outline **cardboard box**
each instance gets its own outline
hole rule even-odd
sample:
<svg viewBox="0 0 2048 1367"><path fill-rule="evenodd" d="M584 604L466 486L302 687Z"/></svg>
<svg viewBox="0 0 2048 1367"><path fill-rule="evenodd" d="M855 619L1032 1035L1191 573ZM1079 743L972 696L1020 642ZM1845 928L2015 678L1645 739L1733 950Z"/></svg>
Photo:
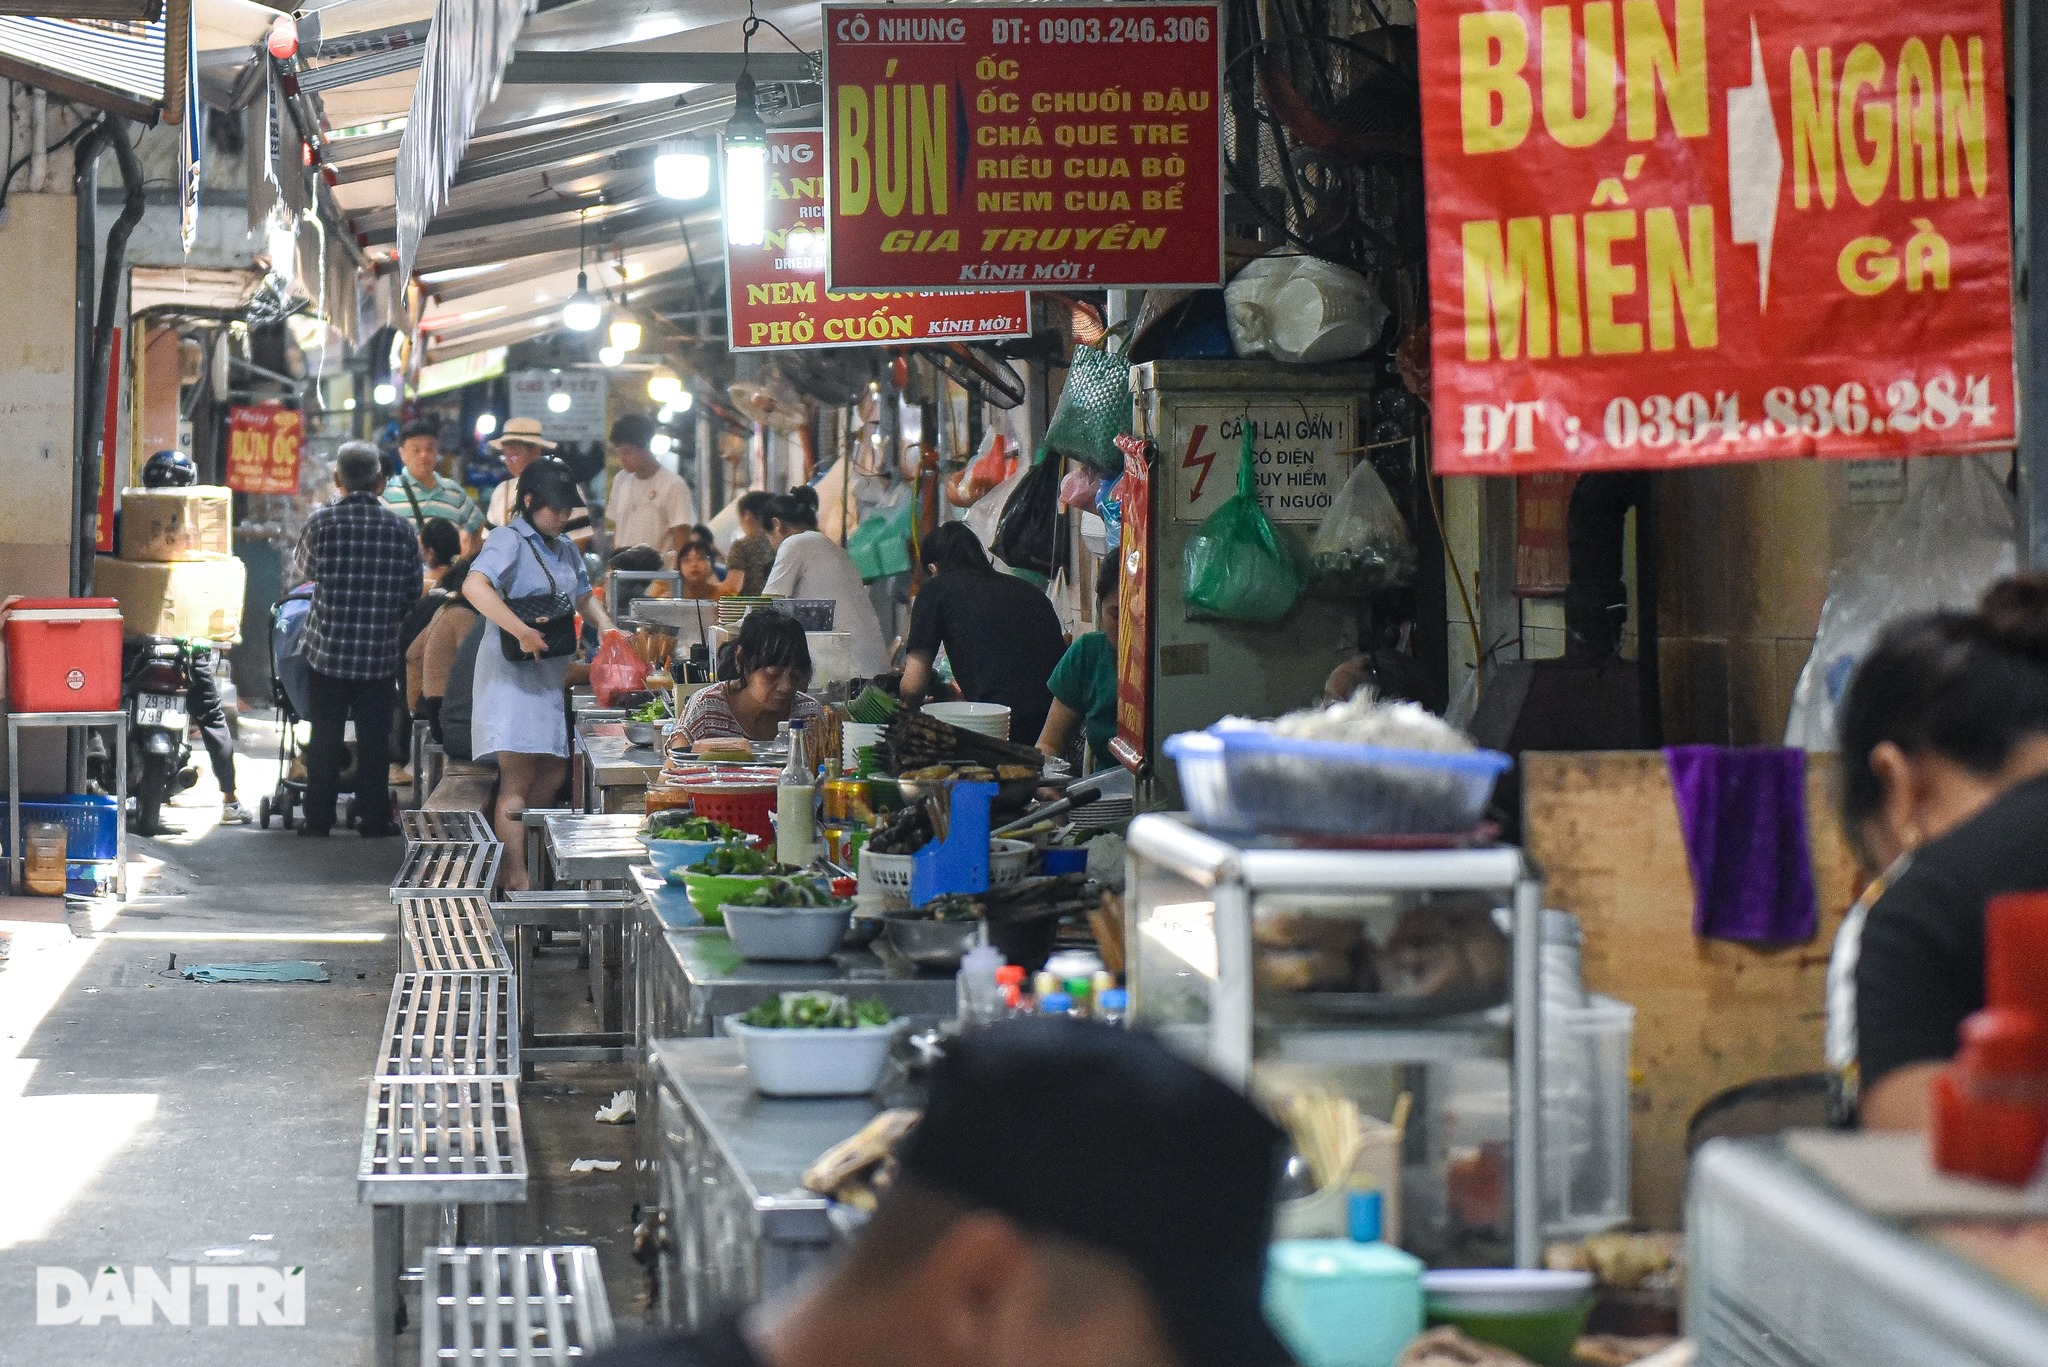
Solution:
<svg viewBox="0 0 2048 1367"><path fill-rule="evenodd" d="M195 486L182 488L153 489L133 488L122 491L120 532L118 549L121 559L133 562L183 562L225 558L232 555L232 492L223 486Z"/></svg>
<svg viewBox="0 0 2048 1367"><path fill-rule="evenodd" d="M99 556L95 560L94 593L119 600L125 629L129 636L158 636L229 641L239 640L246 583L244 563L235 558L174 562L143 562Z"/></svg>

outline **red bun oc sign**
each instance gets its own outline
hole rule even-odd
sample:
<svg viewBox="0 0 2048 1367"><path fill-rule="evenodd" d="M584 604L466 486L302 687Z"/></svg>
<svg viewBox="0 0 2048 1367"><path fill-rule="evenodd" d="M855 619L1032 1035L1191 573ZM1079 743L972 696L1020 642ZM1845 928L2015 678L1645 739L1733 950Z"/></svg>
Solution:
<svg viewBox="0 0 2048 1367"><path fill-rule="evenodd" d="M1448 475L1985 450L2012 446L2015 434L2002 11L1998 0L1741 0L1439 0L1418 8L1427 172L1435 468Z"/></svg>
<svg viewBox="0 0 2048 1367"><path fill-rule="evenodd" d="M1222 282L1220 91L1221 18L1215 0L1153 0L1137 4L1064 2L1057 4L829 4L823 7L831 283L835 289L977 289L1214 286Z"/></svg>
<svg viewBox="0 0 2048 1367"><path fill-rule="evenodd" d="M767 137L769 198L763 243L755 246L727 245L730 342L739 351L985 340L1026 335L1029 330L1028 295L1022 291L960 293L833 291L826 287L825 172L821 133L814 130L772 130Z"/></svg>

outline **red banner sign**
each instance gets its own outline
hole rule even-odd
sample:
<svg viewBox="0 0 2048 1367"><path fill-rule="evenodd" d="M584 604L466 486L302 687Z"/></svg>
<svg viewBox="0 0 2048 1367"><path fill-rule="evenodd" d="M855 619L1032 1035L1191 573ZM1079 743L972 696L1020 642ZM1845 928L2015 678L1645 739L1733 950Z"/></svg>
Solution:
<svg viewBox="0 0 2048 1367"><path fill-rule="evenodd" d="M2005 74L2000 0L1840 0L1820 6L1808 0L1444 0L1418 8L1427 177L1436 469L1442 474L1490 474L1995 449L2015 443Z"/></svg>
<svg viewBox="0 0 2048 1367"><path fill-rule="evenodd" d="M1113 563L1121 575L1117 673L1117 731L1109 745L1114 758L1133 773L1142 773L1150 764L1152 717L1152 676L1153 636L1150 620L1155 599L1151 569L1154 546L1151 525L1151 444L1143 438L1122 435L1116 441L1124 460L1124 475L1114 491L1121 513L1121 541Z"/></svg>
<svg viewBox="0 0 2048 1367"><path fill-rule="evenodd" d="M1222 283L1220 92L1221 20L1217 3L1150 3L824 5L831 283L841 289L1212 286Z"/></svg>
<svg viewBox="0 0 2048 1367"><path fill-rule="evenodd" d="M978 340L1029 335L1028 293L1021 291L960 293L836 292L826 290L825 163L821 132L773 130L767 138L769 199L764 242L757 246L728 245L727 262L731 347L737 351Z"/></svg>
<svg viewBox="0 0 2048 1367"><path fill-rule="evenodd" d="M229 439L225 478L228 487L240 492L256 494L296 494L299 490L303 420L300 412L274 405L238 406L230 410Z"/></svg>

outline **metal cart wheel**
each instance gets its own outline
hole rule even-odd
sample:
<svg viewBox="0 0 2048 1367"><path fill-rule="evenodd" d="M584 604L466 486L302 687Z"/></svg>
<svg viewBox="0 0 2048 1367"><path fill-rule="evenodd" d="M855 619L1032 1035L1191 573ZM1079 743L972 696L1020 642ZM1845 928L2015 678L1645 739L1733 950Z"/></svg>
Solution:
<svg viewBox="0 0 2048 1367"><path fill-rule="evenodd" d="M258 812L259 828L265 830L270 828L272 817L272 806L270 797L266 795L260 799Z"/></svg>

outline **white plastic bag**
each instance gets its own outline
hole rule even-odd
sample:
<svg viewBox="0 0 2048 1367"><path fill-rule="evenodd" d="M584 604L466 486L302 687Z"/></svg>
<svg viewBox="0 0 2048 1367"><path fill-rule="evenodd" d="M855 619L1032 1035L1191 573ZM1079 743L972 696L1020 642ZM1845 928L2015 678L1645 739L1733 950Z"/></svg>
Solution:
<svg viewBox="0 0 2048 1367"><path fill-rule="evenodd" d="M1831 572L1814 647L1797 683L1783 743L1813 752L1832 751L1836 745L1836 710L1856 667L1881 629L1899 619L1938 610L1971 608L1991 583L2016 571L2018 556L2017 514L2004 486L1982 456L1925 459L1923 477L1910 485L1907 498L1873 526L1868 536Z"/></svg>
<svg viewBox="0 0 2048 1367"><path fill-rule="evenodd" d="M1311 584L1319 596L1354 599L1411 582L1417 569L1417 555L1408 528L1386 487L1369 461L1360 460L1316 531L1310 546Z"/></svg>
<svg viewBox="0 0 2048 1367"><path fill-rule="evenodd" d="M1235 352L1241 359L1268 355L1285 363L1321 363L1349 359L1372 347L1390 314L1371 281L1356 271L1308 256L1281 254L1258 258L1246 265L1225 289L1226 319Z"/></svg>
<svg viewBox="0 0 2048 1367"><path fill-rule="evenodd" d="M1029 460L1020 460L1011 475L998 486L984 494L969 508L961 520L975 533L985 549L989 549L992 555L1000 518L1017 486L1033 467Z"/></svg>

